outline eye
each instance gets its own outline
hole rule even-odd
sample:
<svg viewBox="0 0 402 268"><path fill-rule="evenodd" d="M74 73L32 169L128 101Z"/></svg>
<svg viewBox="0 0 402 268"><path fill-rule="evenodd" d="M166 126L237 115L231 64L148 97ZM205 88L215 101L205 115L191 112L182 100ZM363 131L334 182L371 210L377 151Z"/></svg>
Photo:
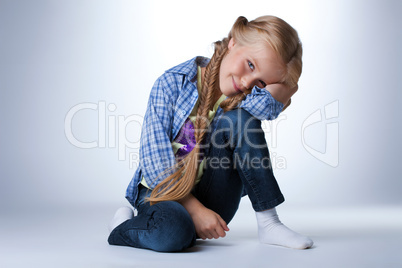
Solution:
<svg viewBox="0 0 402 268"><path fill-rule="evenodd" d="M249 60L247 62L249 67L253 72L255 68L255 66L253 64L253 62L252 64ZM259 80L259 82L263 89L264 88L265 88L267 84L263 81L261 80Z"/></svg>
<svg viewBox="0 0 402 268"><path fill-rule="evenodd" d="M249 61L247 61L248 65L251 70L254 70L255 68L253 64Z"/></svg>

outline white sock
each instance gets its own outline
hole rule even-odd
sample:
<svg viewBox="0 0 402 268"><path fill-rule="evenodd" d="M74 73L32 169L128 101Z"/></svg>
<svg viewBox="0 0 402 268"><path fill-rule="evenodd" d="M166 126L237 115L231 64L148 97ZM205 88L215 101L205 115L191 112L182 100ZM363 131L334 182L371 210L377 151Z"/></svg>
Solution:
<svg viewBox="0 0 402 268"><path fill-rule="evenodd" d="M258 225L258 234L260 242L263 243L283 246L296 249L304 249L309 248L313 245L313 241L309 238L299 234L293 231L284 225L279 219L275 208L260 212L256 212L256 216Z"/></svg>
<svg viewBox="0 0 402 268"><path fill-rule="evenodd" d="M132 219L134 216L133 210L129 207L125 206L126 207L122 207L117 210L113 218L110 222L108 226L110 234L112 232L114 228L115 228L119 225L127 220Z"/></svg>

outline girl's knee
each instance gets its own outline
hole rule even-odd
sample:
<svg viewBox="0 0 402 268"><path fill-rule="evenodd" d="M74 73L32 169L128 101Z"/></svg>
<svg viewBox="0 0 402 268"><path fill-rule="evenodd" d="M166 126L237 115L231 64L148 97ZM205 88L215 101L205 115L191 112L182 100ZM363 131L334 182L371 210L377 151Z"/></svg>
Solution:
<svg viewBox="0 0 402 268"><path fill-rule="evenodd" d="M158 224L160 238L158 243L154 246L154 250L165 252L170 252L181 251L194 245L196 237L195 227L191 218L186 209L181 205L177 202L171 201L164 201L153 206L158 206L162 213L161 218L160 224Z"/></svg>
<svg viewBox="0 0 402 268"><path fill-rule="evenodd" d="M240 143L241 144L245 141L256 140L255 136L261 137L265 135L261 125L261 121L250 114L250 113L243 109L236 109L227 112L222 116L217 127L216 134L211 136L211 142L214 142L219 145L221 141L225 144L230 144L230 146L234 146Z"/></svg>
<svg viewBox="0 0 402 268"><path fill-rule="evenodd" d="M241 126L244 128L256 129L261 128L261 121L253 116L247 111L241 108L237 109L235 109L224 113L224 114L220 120L221 126L222 127Z"/></svg>

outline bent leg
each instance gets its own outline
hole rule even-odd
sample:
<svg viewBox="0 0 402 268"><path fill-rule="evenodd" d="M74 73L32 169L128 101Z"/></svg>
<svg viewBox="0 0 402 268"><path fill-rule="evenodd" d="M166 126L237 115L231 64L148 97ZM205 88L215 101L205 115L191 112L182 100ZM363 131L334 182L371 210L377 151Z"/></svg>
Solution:
<svg viewBox="0 0 402 268"><path fill-rule="evenodd" d="M172 252L181 251L194 245L196 238L195 228L192 220L185 208L177 202L171 201L164 201L151 206L147 203L144 203L140 206L138 216L124 222L115 228L111 233L108 239L109 244L113 245L132 246L132 247L150 249L162 252Z"/></svg>
<svg viewBox="0 0 402 268"><path fill-rule="evenodd" d="M204 172L204 174L201 180L196 186L192 194L206 207L219 214L227 224L232 220L238 208L242 196L243 184L236 170L224 168L220 169L208 167ZM211 165L211 158L207 159L206 166Z"/></svg>
<svg viewBox="0 0 402 268"><path fill-rule="evenodd" d="M250 199L255 211L262 211L275 207L285 200L280 190L272 170L268 147L266 143L264 132L261 127L261 121L255 118L245 110L241 109L236 109L225 113L219 120L216 131L211 135L211 142L203 177L196 192L208 205L212 206L216 203L217 214L234 214L237 209L243 189ZM205 194L213 191L215 194ZM229 213L225 207L229 207ZM231 219L230 215L226 217Z"/></svg>
<svg viewBox="0 0 402 268"><path fill-rule="evenodd" d="M284 201L284 199L273 173L268 149L265 138L265 135L261 127L261 121L253 117L246 111L242 109L226 112L220 120L217 129L211 137L211 148L208 157L206 174L204 185L208 185L207 189L212 188L217 190L213 196L208 199L219 199L220 195L227 196L227 189L233 192L233 189L240 189L239 180L249 197L257 216L259 238L262 243L279 245L293 248L302 249L311 247L314 244L312 240L293 231L281 223L276 212L275 207ZM232 194L232 198L227 206L228 200L222 202L222 206L234 207L230 202L236 203L237 210L238 203ZM218 209L221 210L221 205L218 205Z"/></svg>

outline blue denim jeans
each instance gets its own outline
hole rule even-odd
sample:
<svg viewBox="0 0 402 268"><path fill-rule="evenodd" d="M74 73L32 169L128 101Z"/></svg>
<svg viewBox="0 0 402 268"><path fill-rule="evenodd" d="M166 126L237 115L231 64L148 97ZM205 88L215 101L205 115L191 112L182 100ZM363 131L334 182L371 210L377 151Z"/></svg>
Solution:
<svg viewBox="0 0 402 268"><path fill-rule="evenodd" d="M261 127L261 121L255 118L243 109L237 109L225 113L218 122L217 130L211 136L211 142L202 179L194 188L192 193L204 206L216 212L228 223L232 220L238 208L241 198L244 194L248 195L255 211L263 211L274 207L285 201L273 174L264 132ZM114 229L109 236L108 242L112 245L120 245L151 249L156 251L167 252L181 251L194 245L197 237L192 219L184 207L176 201L166 201L150 206L148 202L144 202L144 198L152 192L140 184L139 195L137 201L138 215L132 219L126 221Z"/></svg>

